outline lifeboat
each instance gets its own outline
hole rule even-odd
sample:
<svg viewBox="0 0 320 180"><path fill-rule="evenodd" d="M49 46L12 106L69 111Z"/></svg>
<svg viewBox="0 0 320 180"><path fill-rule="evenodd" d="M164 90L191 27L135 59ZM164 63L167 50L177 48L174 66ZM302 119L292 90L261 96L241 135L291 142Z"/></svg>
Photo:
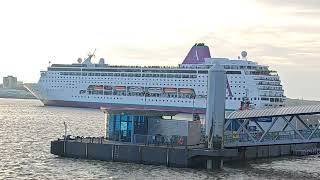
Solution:
<svg viewBox="0 0 320 180"><path fill-rule="evenodd" d="M148 88L148 91L149 93L158 94L162 93L162 88L158 87L152 87Z"/></svg>
<svg viewBox="0 0 320 180"><path fill-rule="evenodd" d="M139 93L143 92L143 87L129 87L129 92L132 92Z"/></svg>
<svg viewBox="0 0 320 180"><path fill-rule="evenodd" d="M104 90L107 91L111 91L112 90L112 86L104 86Z"/></svg>
<svg viewBox="0 0 320 180"><path fill-rule="evenodd" d="M179 92L181 93L188 94L192 94L193 93L193 89L189 88L179 88Z"/></svg>
<svg viewBox="0 0 320 180"><path fill-rule="evenodd" d="M95 85L89 85L87 88L88 91L91 91L95 89Z"/></svg>
<svg viewBox="0 0 320 180"><path fill-rule="evenodd" d="M104 89L103 85L97 85L99 86L95 86L94 90L98 91L102 91Z"/></svg>
<svg viewBox="0 0 320 180"><path fill-rule="evenodd" d="M164 88L164 92L167 93L176 93L177 92L177 88Z"/></svg>
<svg viewBox="0 0 320 180"><path fill-rule="evenodd" d="M116 86L113 88L117 91L126 91L126 86Z"/></svg>

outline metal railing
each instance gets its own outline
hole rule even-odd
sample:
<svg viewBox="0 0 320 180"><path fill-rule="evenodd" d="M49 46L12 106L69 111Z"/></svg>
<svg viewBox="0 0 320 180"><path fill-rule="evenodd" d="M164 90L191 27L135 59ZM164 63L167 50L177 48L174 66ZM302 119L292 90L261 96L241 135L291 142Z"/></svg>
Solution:
<svg viewBox="0 0 320 180"><path fill-rule="evenodd" d="M162 146L183 146L187 145L187 136L182 136L174 135L170 136L156 135L146 135L134 134L133 137L133 141L131 141L135 144L153 145Z"/></svg>
<svg viewBox="0 0 320 180"><path fill-rule="evenodd" d="M89 137L77 136L68 135L66 136L68 137L62 136L63 138L62 139L58 138L58 141L62 140L71 141L77 142L90 143L99 143L101 144L109 142L107 141L109 140L105 138L107 137Z"/></svg>
<svg viewBox="0 0 320 180"><path fill-rule="evenodd" d="M224 136L224 140L225 144L241 143L241 142L245 143L252 142L250 143L263 142L271 142L287 140L302 140L301 136L296 132L293 130L289 130L291 131L282 131L270 132L266 133L263 137L264 132L258 131L250 132L249 134L242 132L240 133L236 131L230 131ZM312 134L313 130L298 130L298 131L302 136L306 140L310 140L316 138L320 138L320 129L318 129Z"/></svg>
<svg viewBox="0 0 320 180"><path fill-rule="evenodd" d="M187 136L182 136L174 135L170 136L156 135L146 135L134 134L133 136L133 140L132 142L128 141L121 141L113 139L109 139L105 137L84 137L67 135L66 139L63 135L63 139L58 138L58 141L64 141L64 140L68 141L86 143L107 144L111 142L128 143L159 146L187 146Z"/></svg>

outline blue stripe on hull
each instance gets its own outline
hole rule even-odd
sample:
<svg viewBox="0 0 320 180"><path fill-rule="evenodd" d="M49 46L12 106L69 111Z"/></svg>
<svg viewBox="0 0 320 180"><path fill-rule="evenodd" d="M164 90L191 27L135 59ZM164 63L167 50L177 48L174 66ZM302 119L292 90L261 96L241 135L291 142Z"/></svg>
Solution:
<svg viewBox="0 0 320 180"><path fill-rule="evenodd" d="M98 109L102 107L111 107L128 108L132 108L148 110L170 111L175 111L183 113L188 113L192 114L193 113L204 114L206 113L206 109L196 109L185 107L177 107L163 106L143 105L122 104L99 103L97 102L87 102L71 101L53 100L49 100L47 101L43 101L44 105L50 106L54 106L73 107L92 108Z"/></svg>

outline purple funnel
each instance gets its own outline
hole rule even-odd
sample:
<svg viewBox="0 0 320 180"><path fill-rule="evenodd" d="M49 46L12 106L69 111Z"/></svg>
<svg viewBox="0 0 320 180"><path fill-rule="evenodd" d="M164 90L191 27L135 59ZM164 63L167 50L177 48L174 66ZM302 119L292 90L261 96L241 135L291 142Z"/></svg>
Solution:
<svg viewBox="0 0 320 180"><path fill-rule="evenodd" d="M205 62L204 58L211 58L210 51L208 46L204 45L204 43L198 43L193 46L187 55L182 64L200 64Z"/></svg>

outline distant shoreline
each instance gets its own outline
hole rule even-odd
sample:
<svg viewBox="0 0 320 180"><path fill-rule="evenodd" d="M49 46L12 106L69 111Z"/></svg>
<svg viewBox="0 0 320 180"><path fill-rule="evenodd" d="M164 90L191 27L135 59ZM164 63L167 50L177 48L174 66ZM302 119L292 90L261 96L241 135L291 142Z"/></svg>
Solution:
<svg viewBox="0 0 320 180"><path fill-rule="evenodd" d="M7 89L1 88L0 91L0 98L4 98L17 99L36 99L36 97L32 94L26 90L20 89Z"/></svg>
<svg viewBox="0 0 320 180"><path fill-rule="evenodd" d="M0 96L1 99L32 99L37 100L37 98L33 97L17 97L9 96L11 97L7 96L8 97L4 96Z"/></svg>

